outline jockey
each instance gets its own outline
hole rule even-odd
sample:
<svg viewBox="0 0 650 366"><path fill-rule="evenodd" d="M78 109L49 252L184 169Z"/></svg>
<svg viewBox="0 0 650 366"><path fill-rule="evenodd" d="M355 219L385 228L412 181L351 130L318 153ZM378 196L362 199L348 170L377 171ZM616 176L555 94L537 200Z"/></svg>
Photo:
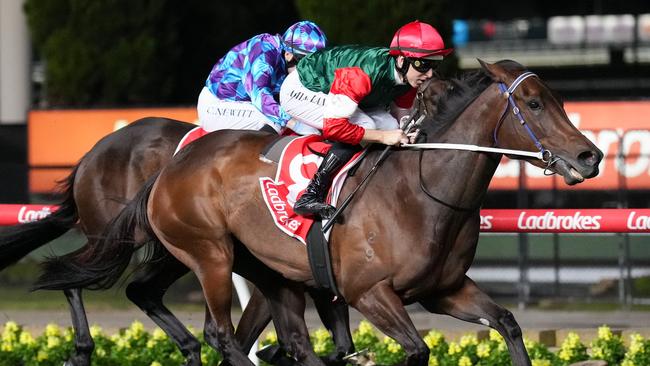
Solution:
<svg viewBox="0 0 650 366"><path fill-rule="evenodd" d="M282 83L288 72L292 70L299 59L326 46L326 37L317 25L309 21L302 21L290 26L283 35L260 34L235 46L214 65L198 98L197 110L201 127L208 132L223 129L241 129L258 130L263 129L267 131L280 133L291 118L274 98L274 94L278 94ZM288 127L299 130L292 120Z"/></svg>
<svg viewBox="0 0 650 366"><path fill-rule="evenodd" d="M397 30L389 48L354 46L343 46L324 49L302 59L297 66L297 72L289 74L282 86L280 96L281 104L290 115L300 122L321 130L323 137L335 143L330 150L304 192L294 205L294 212L303 215L317 215L323 218L330 218L335 208L323 202L335 173L359 150L358 144L362 141L394 145L408 142L408 138L399 127L398 118L412 106L418 86L433 77L435 68L453 49L446 48L441 37L435 28L428 24L414 21Z"/></svg>

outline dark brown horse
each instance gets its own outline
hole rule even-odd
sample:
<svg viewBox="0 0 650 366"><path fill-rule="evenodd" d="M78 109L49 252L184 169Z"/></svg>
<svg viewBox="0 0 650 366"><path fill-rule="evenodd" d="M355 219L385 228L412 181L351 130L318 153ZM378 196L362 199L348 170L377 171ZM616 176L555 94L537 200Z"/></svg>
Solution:
<svg viewBox="0 0 650 366"><path fill-rule="evenodd" d="M498 153L440 150L428 152L395 149L345 213L344 223L332 228L331 247L333 269L338 288L347 302L358 310L381 331L396 340L406 352L406 365L427 366L429 351L403 306L417 301L430 311L493 327L504 337L514 365L531 365L523 344L521 330L511 313L494 302L465 274L474 258L479 232L479 208L502 155ZM135 219L140 227L151 229L170 252L198 276L216 326L220 349L227 363L233 365L251 365L235 340L230 314L231 274L234 268L255 283L269 299L280 337L302 365L322 365L312 354L303 320L304 301L301 284L314 285L305 247L276 229L260 194L259 177L274 175L275 166L259 159L258 155L273 137L255 132L225 131L206 136L179 153L120 215L108 233L111 238L119 238L123 230L131 230ZM597 175L602 153L570 123L560 103L538 77L525 73L524 67L512 61L503 61L492 65L482 63L482 69L458 81L441 103L438 115L425 120L421 128L428 142L462 143L511 149L543 151L544 161L527 157L530 163L561 174L569 185ZM373 151L359 168L359 173L345 184L343 194L349 193L371 167L379 152ZM262 267L252 267L251 255L282 276L274 276ZM503 113L509 106L520 113ZM285 278L294 282L279 285Z"/></svg>
<svg viewBox="0 0 650 366"><path fill-rule="evenodd" d="M102 260L104 249L98 239L104 228L137 192L148 178L156 173L170 160L178 142L195 125L163 118L144 118L103 138L84 156L63 184L64 197L59 210L47 218L36 222L5 228L0 232L0 270L14 263L35 249L62 235L78 223L89 242L75 252L46 262L45 278L36 287L63 290L70 306L72 321L75 331L75 353L67 363L73 365L88 365L94 346L89 330L82 299L82 288L102 289L110 287L115 281L102 282L93 281L94 275L93 268L119 276L124 270L137 246L133 243L124 243L119 249L121 262L115 262L115 251L110 256L113 260ZM156 264L141 268L126 288L127 296L162 328L178 346L190 365L200 364L200 343L163 304L162 298L169 286L189 270L163 249L156 252ZM249 349L270 320L270 312L266 300L255 290L238 329L238 338L244 348ZM318 306L326 324L333 331L338 347L333 359L353 350L347 323L347 310L343 307ZM216 346L216 338L210 317L206 315L205 339ZM328 300L315 291L316 303L328 305Z"/></svg>

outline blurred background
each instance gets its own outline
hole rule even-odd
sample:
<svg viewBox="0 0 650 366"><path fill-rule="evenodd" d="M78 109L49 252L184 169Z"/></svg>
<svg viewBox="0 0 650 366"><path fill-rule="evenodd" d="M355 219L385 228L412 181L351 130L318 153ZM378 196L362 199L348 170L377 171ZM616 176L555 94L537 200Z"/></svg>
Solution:
<svg viewBox="0 0 650 366"><path fill-rule="evenodd" d="M388 46L396 28L415 19L434 24L456 51L439 72L448 77L478 67L477 57L490 62L510 58L527 66L563 96L569 118L606 153L599 178L569 189L557 178L543 176L539 170L504 158L483 208L648 208L650 203L650 17L650 2L638 0L624 1L582 0L555 2L538 0L502 1L437 0L253 1L157 0L1 0L0 5L0 203L56 203L55 185L99 138L140 117L157 114L193 122L196 118L195 101L213 64L233 45L261 32L280 33L299 19L313 20L324 29L332 45L353 43ZM512 234L483 234L471 276L494 296L521 307L572 307L650 309L650 244L647 236L632 234ZM25 289L37 275L36 264L44 254L66 252L85 242L78 233L69 234L0 274L1 306L13 306L34 295L25 295ZM175 302L200 304L202 299L196 283L189 276L175 286L169 297ZM40 306L48 302L39 296Z"/></svg>

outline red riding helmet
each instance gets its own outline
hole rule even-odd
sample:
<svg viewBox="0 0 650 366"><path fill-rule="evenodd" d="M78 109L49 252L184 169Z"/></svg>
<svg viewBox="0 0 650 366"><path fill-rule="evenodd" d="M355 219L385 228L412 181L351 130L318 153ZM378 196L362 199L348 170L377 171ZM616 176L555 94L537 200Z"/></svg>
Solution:
<svg viewBox="0 0 650 366"><path fill-rule="evenodd" d="M396 56L400 55L413 58L430 58L441 59L445 56L449 55L453 50L453 48L445 48L442 38L436 29L429 24L420 22L416 20L403 26L397 30L390 45L389 54Z"/></svg>

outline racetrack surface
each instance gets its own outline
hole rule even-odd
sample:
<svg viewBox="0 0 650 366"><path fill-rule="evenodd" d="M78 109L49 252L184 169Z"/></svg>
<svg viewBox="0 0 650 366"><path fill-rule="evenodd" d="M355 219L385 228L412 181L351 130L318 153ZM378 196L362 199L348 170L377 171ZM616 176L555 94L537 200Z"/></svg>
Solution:
<svg viewBox="0 0 650 366"><path fill-rule="evenodd" d="M650 330L650 313L642 311L567 311L511 310L524 331L556 329L594 329L606 323L613 329L637 329L646 335ZM0 326L11 319L33 332L39 332L49 323L55 323L65 327L71 325L69 313L64 309L59 310L0 310ZM127 327L135 320L141 321L147 329L152 329L156 326L141 312L135 309L122 311L110 310L88 310L89 323L101 326L105 332L111 334L122 328ZM485 329L486 327L465 322L446 316L433 314L413 308L409 311L413 322L419 330L428 330L434 328L442 330L447 334L453 335ZM196 330L201 330L203 326L204 313L195 311L175 311L175 313L184 324L193 326ZM309 329L313 330L322 326L315 310L309 308L306 314L306 319ZM351 328L355 329L362 317L356 310L351 310ZM240 313L233 313L233 322L238 321Z"/></svg>

